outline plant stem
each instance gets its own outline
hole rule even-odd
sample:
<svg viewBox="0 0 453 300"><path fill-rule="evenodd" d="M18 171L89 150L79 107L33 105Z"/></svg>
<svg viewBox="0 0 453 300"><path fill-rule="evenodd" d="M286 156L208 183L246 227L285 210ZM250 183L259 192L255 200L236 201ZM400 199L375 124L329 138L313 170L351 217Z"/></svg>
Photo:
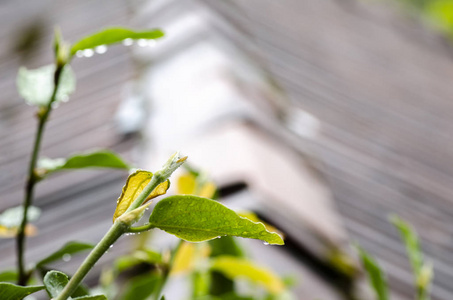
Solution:
<svg viewBox="0 0 453 300"><path fill-rule="evenodd" d="M65 300L70 297L77 288L83 279L87 274L93 267L97 261L101 258L103 254L107 252L110 247L127 231L128 225L120 221L116 221L111 227L101 240L90 253L70 280L63 290L54 300Z"/></svg>
<svg viewBox="0 0 453 300"><path fill-rule="evenodd" d="M34 186L39 180L35 173L35 170L40 149L42 137L46 123L49 117L52 107L52 103L55 101L60 81L61 73L64 66L56 67L54 75L54 88L48 105L38 114L39 118L38 126L36 134L28 170L28 175L25 187L25 194L23 204L23 215L16 239L17 261L18 273L18 285L25 285L29 277L25 269L24 255L25 249L25 231L27 223L27 216L28 210L33 201Z"/></svg>

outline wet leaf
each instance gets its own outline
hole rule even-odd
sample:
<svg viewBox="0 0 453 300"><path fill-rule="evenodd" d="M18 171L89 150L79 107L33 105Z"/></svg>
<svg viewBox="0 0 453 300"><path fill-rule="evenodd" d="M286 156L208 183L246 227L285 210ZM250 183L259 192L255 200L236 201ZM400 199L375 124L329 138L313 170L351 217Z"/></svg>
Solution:
<svg viewBox="0 0 453 300"><path fill-rule="evenodd" d="M117 205L116 210L113 217L113 222L119 217L124 214L129 207L137 197L149 183L153 176L151 172L139 170L129 176L126 182L126 184L123 188L122 193L117 201ZM158 185L148 197L144 203L156 197L166 193L170 185L169 179L168 180Z"/></svg>
<svg viewBox="0 0 453 300"><path fill-rule="evenodd" d="M258 222L263 223L267 230L271 232L275 232L281 235L282 236L284 236L282 232L280 231L275 227L263 221L254 213L250 211L241 211L237 213L242 217L244 217L254 222Z"/></svg>
<svg viewBox="0 0 453 300"><path fill-rule="evenodd" d="M276 233L269 232L262 223L256 223L249 220L238 215L233 211L221 204L213 200L196 196L178 195L166 198L160 201L154 209L150 217L149 221L152 226L159 228L184 240L192 242L199 242L213 239L218 237L227 235L248 238L259 239L271 244L283 245L284 243L281 237Z"/></svg>
<svg viewBox="0 0 453 300"><path fill-rule="evenodd" d="M91 249L95 246L94 245L86 243L72 241L67 243L61 248L55 252L51 254L37 263L35 266L39 268L55 261L61 260L62 259L67 255L71 255L75 254L79 252L86 251Z"/></svg>
<svg viewBox="0 0 453 300"><path fill-rule="evenodd" d="M46 107L51 99L54 87L54 79L55 65L48 65L37 69L29 70L24 67L20 67L17 78L17 88L19 93L26 101L30 105L41 107ZM55 101L55 103L68 100L70 95L75 89L75 77L73 71L69 66L65 66L60 76L60 82Z"/></svg>
<svg viewBox="0 0 453 300"><path fill-rule="evenodd" d="M125 169L127 170L131 167L125 162L116 154L107 150L103 150L90 153L73 155L67 159L61 158L55 159L43 158L39 160L38 165L38 170L41 170L45 174L61 170L70 169L93 168L106 168Z"/></svg>
<svg viewBox="0 0 453 300"><path fill-rule="evenodd" d="M389 300L388 291L388 287L385 275L376 261L364 250L360 247L357 247L359 252L360 257L367 273L369 278L370 283L372 287L376 294L377 300Z"/></svg>
<svg viewBox="0 0 453 300"><path fill-rule="evenodd" d="M14 285L15 284L1 282L0 285L0 299L5 300L21 300L25 298L27 296L34 293L44 289L46 287L42 286L28 286L26 287Z"/></svg>
<svg viewBox="0 0 453 300"><path fill-rule="evenodd" d="M285 289L285 284L278 276L268 269L261 267L246 259L228 256L220 256L213 259L211 269L220 272L230 279L245 278L252 282L263 286L269 292L273 294L277 294L281 292Z"/></svg>
<svg viewBox="0 0 453 300"><path fill-rule="evenodd" d="M103 45L108 45L118 43L126 39L130 39L134 40L141 39L156 39L164 36L164 34L161 30L157 29L148 30L144 31L134 31L130 29L118 27L114 28L108 28L96 33L89 36L83 38L74 44L71 49L71 54L74 55L77 51L87 49L91 49Z"/></svg>
<svg viewBox="0 0 453 300"><path fill-rule="evenodd" d="M52 298L57 297L68 283L68 276L65 274L61 272L52 270L52 271L47 272L43 280L43 282L50 297Z"/></svg>
<svg viewBox="0 0 453 300"><path fill-rule="evenodd" d="M22 206L18 206L16 207L10 208L4 211L0 216L0 225L9 228L14 228L19 227L22 221L23 213L23 208ZM28 222L32 222L37 220L41 214L41 210L39 208L32 206L31 205L28 209L27 214L27 218Z"/></svg>

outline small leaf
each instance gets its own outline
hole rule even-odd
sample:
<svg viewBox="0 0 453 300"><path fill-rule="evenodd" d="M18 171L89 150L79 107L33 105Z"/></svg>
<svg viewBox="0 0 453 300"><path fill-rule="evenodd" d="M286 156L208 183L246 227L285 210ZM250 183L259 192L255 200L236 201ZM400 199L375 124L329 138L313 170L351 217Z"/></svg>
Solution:
<svg viewBox="0 0 453 300"><path fill-rule="evenodd" d="M107 300L107 297L103 295L93 295L89 296L85 296L74 298L72 299L75 300Z"/></svg>
<svg viewBox="0 0 453 300"><path fill-rule="evenodd" d="M70 169L93 168L106 168L125 169L127 170L131 167L126 163L116 154L110 151L104 150L102 151L97 151L92 153L82 154L73 155L67 159L60 158L56 159L42 158L38 161L38 169L43 170L45 174L61 170Z"/></svg>
<svg viewBox="0 0 453 300"><path fill-rule="evenodd" d="M157 29L150 30L144 31L135 31L125 28L118 27L116 28L108 28L89 36L83 38L74 44L71 49L71 54L74 55L77 51L87 49L91 49L103 45L108 45L121 42L126 39L130 39L134 40L139 39L156 39L164 36L164 34L161 30Z"/></svg>
<svg viewBox="0 0 453 300"><path fill-rule="evenodd" d="M68 276L65 274L61 272L52 270L54 271L49 271L45 276L43 280L43 282L50 297L52 298L57 297L68 283Z"/></svg>
<svg viewBox="0 0 453 300"><path fill-rule="evenodd" d="M122 193L117 201L117 205L116 210L113 217L113 222L119 217L124 214L129 207L133 202L135 198L139 195L148 184L154 175L150 172L141 170L138 170L129 176L126 182L126 185L122 188ZM149 195L144 203L149 200L166 193L170 185L169 179L156 187L150 195Z"/></svg>
<svg viewBox="0 0 453 300"><path fill-rule="evenodd" d="M0 216L0 225L4 226L8 228L12 228L19 227L22 221L23 213L23 208L22 206L18 206L16 207L10 208L4 211ZM31 205L28 209L27 214L27 218L28 222L32 222L37 220L41 214L41 210L39 208L32 206Z"/></svg>
<svg viewBox="0 0 453 300"><path fill-rule="evenodd" d="M376 294L377 300L389 300L388 293L388 287L385 275L382 271L377 262L364 250L360 247L357 247L359 252L360 257L369 277L370 283L374 290Z"/></svg>
<svg viewBox="0 0 453 300"><path fill-rule="evenodd" d="M31 294L44 289L46 287L42 286L28 286L26 287L14 285L15 284L1 282L0 285L0 299L3 300L21 300L25 298L27 296Z"/></svg>
<svg viewBox="0 0 453 300"><path fill-rule="evenodd" d="M391 219L392 224L398 229L402 239L405 245L410 262L414 271L414 273L418 274L422 268L423 262L423 254L420 248L419 240L417 235L411 226L406 222L397 216L393 216Z"/></svg>
<svg viewBox="0 0 453 300"><path fill-rule="evenodd" d="M51 99L54 87L54 79L55 65L48 65L37 69L29 70L24 67L20 67L17 78L17 86L19 94L24 98L29 105L41 107L46 107ZM72 70L69 66L65 66L60 76L60 82L56 96L55 103L68 100L69 96L75 89L75 77Z"/></svg>
<svg viewBox="0 0 453 300"><path fill-rule="evenodd" d="M161 278L155 274L146 274L134 277L129 281L124 293L120 299L127 300L133 299L136 300L144 300L149 298L149 297L154 291Z"/></svg>
<svg viewBox="0 0 453 300"><path fill-rule="evenodd" d="M248 260L240 258L227 256L219 256L212 261L211 269L220 272L232 280L239 278L246 278L251 281L264 287L272 294L277 294L281 292L285 289L285 285L281 279L271 271L259 266Z"/></svg>
<svg viewBox="0 0 453 300"><path fill-rule="evenodd" d="M407 254L413 270L415 284L417 288L417 295L419 300L424 300L429 299L429 290L431 281L433 277L433 272L432 265L428 264L424 262L424 256L421 250L419 239L417 234L410 224L405 221L397 216L394 216L390 218L393 225L398 229L402 239L405 245Z"/></svg>
<svg viewBox="0 0 453 300"><path fill-rule="evenodd" d="M213 239L218 237L227 235L248 238L259 239L271 244L276 244L280 245L284 244L283 240L278 234L267 231L262 223L255 223L238 215L233 211L221 204L213 200L196 196L178 195L166 198L160 201L154 209L150 217L149 221L152 226L159 228L184 240L192 242L199 242Z"/></svg>
<svg viewBox="0 0 453 300"><path fill-rule="evenodd" d="M76 253L92 249L94 245L86 243L72 241L67 243L61 248L47 257L38 262L36 265L39 268L55 261L63 259L64 257L68 255L72 255Z"/></svg>

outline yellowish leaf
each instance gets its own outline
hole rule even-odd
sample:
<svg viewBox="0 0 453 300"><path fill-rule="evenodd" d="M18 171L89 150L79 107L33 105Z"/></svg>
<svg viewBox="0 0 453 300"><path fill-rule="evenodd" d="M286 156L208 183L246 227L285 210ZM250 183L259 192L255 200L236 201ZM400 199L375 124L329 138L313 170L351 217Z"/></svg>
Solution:
<svg viewBox="0 0 453 300"><path fill-rule="evenodd" d="M283 292L285 288L283 281L275 274L273 272L246 259L229 256L219 256L213 260L211 267L212 269L220 272L230 279L245 278L253 282L262 286L272 294L277 294Z"/></svg>
<svg viewBox="0 0 453 300"><path fill-rule="evenodd" d="M177 183L177 193L180 194L184 194L189 195L194 193L196 186L196 177L191 174L187 173L179 177Z"/></svg>
<svg viewBox="0 0 453 300"><path fill-rule="evenodd" d="M176 253L171 272L172 275L189 272L193 270L197 261L201 258L204 259L210 256L211 249L207 243L199 243L195 244L193 243L183 242L179 248L178 252Z"/></svg>
<svg viewBox="0 0 453 300"><path fill-rule="evenodd" d="M0 225L0 238L13 238L17 235L18 229L17 227L8 228L8 227ZM25 232L26 236L34 236L36 235L38 230L37 229L34 225L30 224L27 224L26 228L25 226Z"/></svg>
<svg viewBox="0 0 453 300"><path fill-rule="evenodd" d="M171 270L172 274L185 273L183 272L189 271L193 269L193 259L195 252L195 244L191 243L183 242L179 248L178 252L175 255L173 266Z"/></svg>
<svg viewBox="0 0 453 300"><path fill-rule="evenodd" d="M153 176L151 172L139 170L129 176L124 187L120 196L117 201L117 205L116 210L113 217L113 222L120 216L125 213L128 208L148 184L151 180ZM156 187L147 198L144 203L158 196L165 194L168 189L170 184L168 180L167 180Z"/></svg>
<svg viewBox="0 0 453 300"><path fill-rule="evenodd" d="M189 195L194 195L207 198L212 198L214 195L217 189L216 185L212 182L199 182L193 174L188 173L183 175L178 178L177 189L178 194Z"/></svg>

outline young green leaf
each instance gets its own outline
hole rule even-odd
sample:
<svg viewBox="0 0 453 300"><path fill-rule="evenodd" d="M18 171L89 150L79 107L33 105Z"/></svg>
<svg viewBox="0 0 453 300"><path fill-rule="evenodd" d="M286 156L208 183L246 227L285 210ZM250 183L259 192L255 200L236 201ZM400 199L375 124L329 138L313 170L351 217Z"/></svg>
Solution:
<svg viewBox="0 0 453 300"><path fill-rule="evenodd" d="M27 296L31 294L44 289L46 287L42 286L26 286L28 287L19 286L9 283L0 282L0 299L5 300L21 300L25 298Z"/></svg>
<svg viewBox="0 0 453 300"><path fill-rule="evenodd" d="M117 205L116 210L113 217L113 222L119 217L124 214L129 207L135 199L143 190L148 184L153 177L153 173L147 171L139 170L129 176L126 182L126 184L123 188L122 193L117 201ZM169 179L168 180L158 185L148 197L144 203L156 197L166 193L170 185Z"/></svg>
<svg viewBox="0 0 453 300"><path fill-rule="evenodd" d="M421 249L418 237L415 231L410 224L406 222L402 219L397 216L393 216L391 219L392 224L397 228L405 245L407 254L413 270L415 283L417 290L417 299L422 300L429 299L429 287L433 276L432 265L424 263L424 256Z"/></svg>
<svg viewBox="0 0 453 300"><path fill-rule="evenodd" d="M158 203L154 209L149 219L150 225L163 230L184 240L192 242L198 242L210 240L218 237L227 235L248 238L259 239L271 244L283 245L284 243L281 237L276 233L269 232L262 223L255 223L238 215L233 211L216 201L209 199L195 196L183 195L179 195L166 198Z"/></svg>
<svg viewBox="0 0 453 300"><path fill-rule="evenodd" d="M108 28L94 34L81 39L72 46L71 51L71 55L74 55L77 51L94 48L98 46L107 45L118 43L126 39L130 39L134 40L139 39L156 39L164 36L164 34L161 30L157 29L150 30L144 31L134 31L130 29L118 27L116 28Z"/></svg>
<svg viewBox="0 0 453 300"><path fill-rule="evenodd" d="M79 252L80 252L92 249L94 245L86 243L72 241L67 243L61 248L40 261L36 264L36 267L39 268L55 261L63 259L69 255L70 256Z"/></svg>
<svg viewBox="0 0 453 300"><path fill-rule="evenodd" d="M376 261L364 250L360 247L357 247L359 252L360 257L365 268L368 274L369 279L372 286L376 294L377 300L389 300L388 291L388 287L386 279L384 274Z"/></svg>
<svg viewBox="0 0 453 300"><path fill-rule="evenodd" d="M6 210L0 215L0 225L9 228L15 228L20 226L23 214L23 207L21 206L16 206L18 207L13 207ZM39 208L32 206L31 205L28 209L27 214L27 218L28 222L32 222L37 220L41 214L41 210Z"/></svg>
<svg viewBox="0 0 453 300"><path fill-rule="evenodd" d="M68 276L65 274L61 272L52 270L54 271L49 271L45 276L43 280L43 282L50 297L52 298L57 297L68 283Z"/></svg>
<svg viewBox="0 0 453 300"><path fill-rule="evenodd" d="M48 65L37 69L29 70L24 67L20 67L17 78L17 86L19 94L24 98L29 105L41 107L46 107L51 99L54 87L54 79L55 65ZM55 103L68 100L69 96L75 89L75 77L71 68L68 65L63 68L58 89L56 96Z"/></svg>
<svg viewBox="0 0 453 300"><path fill-rule="evenodd" d="M421 250L417 234L415 232L408 223L403 220L397 216L391 217L391 222L398 230L405 245L410 262L415 274L418 274L422 268L423 262L423 254Z"/></svg>
<svg viewBox="0 0 453 300"><path fill-rule="evenodd" d="M116 154L110 151L106 150L102 150L91 153L74 155L66 159L61 158L57 159L41 158L38 162L38 170L40 170L45 174L61 170L70 169L93 168L106 168L125 169L127 170L131 167L125 162Z"/></svg>
<svg viewBox="0 0 453 300"><path fill-rule="evenodd" d="M281 292L285 289L285 285L281 279L271 271L265 268L256 265L252 262L246 259L228 256L220 256L212 259L211 269L220 272L232 280L239 278L246 278L254 283L262 285L269 292L273 294L277 294Z"/></svg>

